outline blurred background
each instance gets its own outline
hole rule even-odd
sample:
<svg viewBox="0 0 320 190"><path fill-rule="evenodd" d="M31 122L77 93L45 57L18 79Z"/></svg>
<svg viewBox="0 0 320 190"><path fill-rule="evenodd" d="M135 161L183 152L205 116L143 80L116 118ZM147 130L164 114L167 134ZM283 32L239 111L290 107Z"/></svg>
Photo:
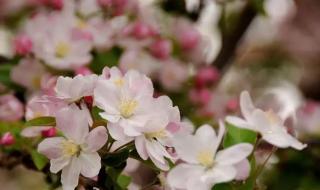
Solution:
<svg viewBox="0 0 320 190"><path fill-rule="evenodd" d="M106 1L97 1L102 8L104 22L108 24L93 31L93 37L99 36L90 52L92 59L83 69L100 74L104 66L119 66L123 71L133 68L145 73L153 79L158 94L168 94L173 100L175 105L179 106L182 116L196 126L205 123L213 123L229 114L239 114L238 95L243 89L250 90L257 104L262 107L286 110L290 117L286 124L301 141L308 143L308 148L302 151L280 150L270 159L258 182L259 189L282 190L316 190L320 188L320 96L320 0L168 0L146 0L124 1L110 0L111 4L105 5ZM18 37L26 31L27 25L36 28L41 27L32 22L31 18L43 12L62 12L68 1L38 0L0 0L0 93L5 94L13 89L13 95L26 105L30 94L40 89L30 89L23 76L35 75L40 72L35 68L31 71L22 66L21 60L37 57L37 52L34 56L17 49ZM0 154L0 177L1 189L13 190L38 189L51 189L45 182L45 176L20 165L8 168L2 167L7 155ZM50 75L57 75L84 72L80 69L58 68L41 59ZM74 1L81 7L76 10L89 24L91 19L82 15L91 15L89 0ZM263 144L257 153L257 162L263 161L271 147ZM7 110L1 108L5 103L0 100L0 112ZM138 176L135 182L138 186L142 183ZM136 170L128 168L128 173ZM0 118L0 123L6 121Z"/></svg>

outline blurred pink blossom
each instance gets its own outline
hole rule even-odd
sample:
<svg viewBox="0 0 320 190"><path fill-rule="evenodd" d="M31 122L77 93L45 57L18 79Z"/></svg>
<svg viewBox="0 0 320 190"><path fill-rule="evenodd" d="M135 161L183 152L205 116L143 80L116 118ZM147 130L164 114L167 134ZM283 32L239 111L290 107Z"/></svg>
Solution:
<svg viewBox="0 0 320 190"><path fill-rule="evenodd" d="M21 120L24 114L24 108L23 104L13 95L11 94L7 94L5 95L1 95L0 98L0 120L5 121L11 122Z"/></svg>

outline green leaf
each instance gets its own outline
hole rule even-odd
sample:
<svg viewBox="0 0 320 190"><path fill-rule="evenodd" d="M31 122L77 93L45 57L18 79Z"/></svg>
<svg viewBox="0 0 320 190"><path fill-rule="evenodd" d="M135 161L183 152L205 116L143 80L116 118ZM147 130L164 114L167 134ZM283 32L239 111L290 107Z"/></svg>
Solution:
<svg viewBox="0 0 320 190"><path fill-rule="evenodd" d="M128 185L130 184L132 179L131 178L130 176L123 175L119 175L117 179L117 184L123 189L127 189Z"/></svg>
<svg viewBox="0 0 320 190"><path fill-rule="evenodd" d="M260 14L265 15L266 13L264 6L264 4L265 0L251 0L251 2L250 2L253 8Z"/></svg>
<svg viewBox="0 0 320 190"><path fill-rule="evenodd" d="M233 190L232 185L229 183L220 183L222 184L217 184L212 187L212 190Z"/></svg>
<svg viewBox="0 0 320 190"><path fill-rule="evenodd" d="M47 164L48 163L48 159L44 156L36 151L37 150L32 150L31 153L31 157L34 163L38 170L42 170Z"/></svg>
<svg viewBox="0 0 320 190"><path fill-rule="evenodd" d="M107 166L113 167L117 167L125 163L129 156L129 149L124 149L115 153L111 153L107 154L103 159L102 157L102 163Z"/></svg>
<svg viewBox="0 0 320 190"><path fill-rule="evenodd" d="M117 65L121 55L122 51L122 50L118 48L114 48L109 51L105 52L94 52L93 61L92 59L92 64L90 64L90 69L96 73L99 74L101 74L104 67L106 66L110 67L115 66Z"/></svg>
<svg viewBox="0 0 320 190"><path fill-rule="evenodd" d="M56 124L55 118L53 117L49 117L45 116L47 117L41 117L30 120L25 123L25 126L55 126Z"/></svg>
<svg viewBox="0 0 320 190"><path fill-rule="evenodd" d="M257 138L257 134L255 132L237 127L228 123L226 125L226 132L223 143L223 147L226 148L236 144L242 143L246 143L255 144Z"/></svg>

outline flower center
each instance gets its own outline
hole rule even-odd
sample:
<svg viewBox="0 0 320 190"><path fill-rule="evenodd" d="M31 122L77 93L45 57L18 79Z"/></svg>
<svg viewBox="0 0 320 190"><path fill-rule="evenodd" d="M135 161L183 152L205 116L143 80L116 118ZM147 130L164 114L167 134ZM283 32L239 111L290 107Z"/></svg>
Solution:
<svg viewBox="0 0 320 190"><path fill-rule="evenodd" d="M60 42L56 45L55 49L55 53L56 57L61 58L62 58L66 57L69 53L71 48L69 44L65 42Z"/></svg>
<svg viewBox="0 0 320 190"><path fill-rule="evenodd" d="M148 133L145 134L146 138L151 139L155 138L159 138L159 139L167 137L166 131L163 129L161 130L156 132L152 132Z"/></svg>
<svg viewBox="0 0 320 190"><path fill-rule="evenodd" d="M197 156L197 159L200 164L208 168L213 166L214 164L214 157L212 152L207 150L203 151L200 151Z"/></svg>
<svg viewBox="0 0 320 190"><path fill-rule="evenodd" d="M275 114L273 110L268 110L270 111L265 112L265 114L267 118L270 123L275 124L279 122L279 117Z"/></svg>
<svg viewBox="0 0 320 190"><path fill-rule="evenodd" d="M71 140L66 140L68 141L64 141L62 144L63 151L64 155L71 156L78 155L80 151L80 146L76 144Z"/></svg>
<svg viewBox="0 0 320 190"><path fill-rule="evenodd" d="M121 116L125 118L128 118L132 116L135 110L138 105L138 102L134 100L122 100L119 107Z"/></svg>
<svg viewBox="0 0 320 190"><path fill-rule="evenodd" d="M80 19L77 19L76 23L76 27L79 29L83 29L87 28L88 25L87 24L84 20Z"/></svg>
<svg viewBox="0 0 320 190"><path fill-rule="evenodd" d="M34 78L33 76L31 83L32 81L32 86L36 88L39 88L41 85L41 77L39 76L35 76Z"/></svg>
<svg viewBox="0 0 320 190"><path fill-rule="evenodd" d="M117 78L119 79L116 79L113 81L115 85L119 87L123 86L124 82L125 81L121 78Z"/></svg>

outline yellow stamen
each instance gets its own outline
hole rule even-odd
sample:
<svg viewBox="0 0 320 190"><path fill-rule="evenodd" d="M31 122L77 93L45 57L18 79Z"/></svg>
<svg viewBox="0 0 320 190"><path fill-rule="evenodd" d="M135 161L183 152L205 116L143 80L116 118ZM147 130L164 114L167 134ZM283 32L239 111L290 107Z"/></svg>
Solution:
<svg viewBox="0 0 320 190"><path fill-rule="evenodd" d="M125 81L121 78L116 79L114 80L114 84L117 84L115 85L119 87L123 86L124 82Z"/></svg>
<svg viewBox="0 0 320 190"><path fill-rule="evenodd" d="M76 27L80 29L84 29L87 28L88 25L87 24L84 20L80 19L78 19L76 23Z"/></svg>
<svg viewBox="0 0 320 190"><path fill-rule="evenodd" d="M71 49L69 44L65 42L60 42L56 45L55 52L56 57L60 58L64 58L65 57L70 53L70 49Z"/></svg>
<svg viewBox="0 0 320 190"><path fill-rule="evenodd" d="M68 141L64 141L62 144L63 151L64 155L71 156L73 156L79 154L80 150L80 146L74 143L73 141L69 140Z"/></svg>
<svg viewBox="0 0 320 190"><path fill-rule="evenodd" d="M40 88L41 84L41 80L40 76L35 76L34 78L33 76L31 83L32 81L32 86L36 88Z"/></svg>
<svg viewBox="0 0 320 190"><path fill-rule="evenodd" d="M270 123L274 124L279 122L280 119L279 118L274 112L273 110L268 110L270 111L265 112L266 116Z"/></svg>
<svg viewBox="0 0 320 190"><path fill-rule="evenodd" d="M198 153L197 158L198 162L202 165L206 167L212 167L214 164L214 156L212 152L207 150L203 151L202 151Z"/></svg>
<svg viewBox="0 0 320 190"><path fill-rule="evenodd" d="M146 133L145 136L150 139L155 138L161 138L159 139L167 137L166 131L163 129L162 130L155 132Z"/></svg>
<svg viewBox="0 0 320 190"><path fill-rule="evenodd" d="M119 106L121 116L125 118L128 118L132 116L135 110L138 105L138 102L134 100L122 100Z"/></svg>

